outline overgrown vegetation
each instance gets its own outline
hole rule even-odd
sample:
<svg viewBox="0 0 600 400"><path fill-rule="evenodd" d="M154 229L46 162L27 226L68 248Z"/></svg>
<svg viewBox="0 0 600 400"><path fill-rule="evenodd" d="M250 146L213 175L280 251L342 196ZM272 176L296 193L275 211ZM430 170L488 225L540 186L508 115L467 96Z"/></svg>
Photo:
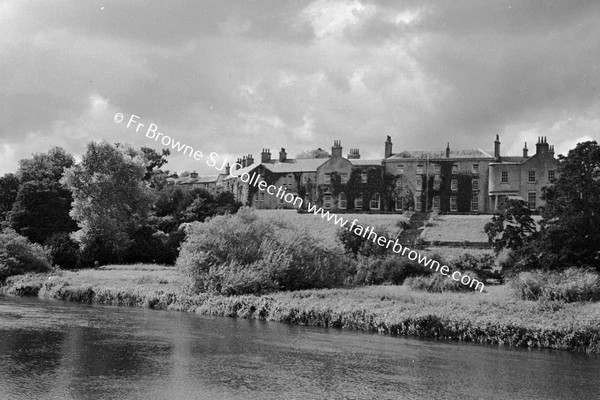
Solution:
<svg viewBox="0 0 600 400"><path fill-rule="evenodd" d="M31 243L27 238L20 235L10 228L0 232L0 282L11 276L31 272L41 272L49 270L51 266L48 254L40 244Z"/></svg>
<svg viewBox="0 0 600 400"><path fill-rule="evenodd" d="M230 295L235 294L262 293L277 290L297 290L311 288L320 288L341 286L349 273L348 265L344 256L324 247L306 232L295 229L287 225L259 218L254 211L246 208L234 215L217 216L203 223L196 222L189 225L187 229L187 237L182 246L177 265L189 279L189 287L192 292L210 292Z"/></svg>
<svg viewBox="0 0 600 400"><path fill-rule="evenodd" d="M519 299L526 300L561 301L569 302L586 301L595 301L600 300L600 275L594 271L571 268L564 271L558 272L550 272L534 271L522 272L510 280L510 285L516 295Z"/></svg>

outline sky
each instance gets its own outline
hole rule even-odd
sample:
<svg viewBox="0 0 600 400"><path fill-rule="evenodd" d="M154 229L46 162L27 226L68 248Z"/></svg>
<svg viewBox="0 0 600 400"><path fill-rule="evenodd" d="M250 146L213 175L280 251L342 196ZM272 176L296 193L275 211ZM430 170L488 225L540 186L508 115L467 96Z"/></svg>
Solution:
<svg viewBox="0 0 600 400"><path fill-rule="evenodd" d="M0 174L17 171L19 160L58 145L80 159L90 141L124 142L159 149L161 144L145 136L147 126L155 124L158 131L207 154L214 151L221 160L234 160L248 153L259 159L262 148L270 148L275 155L284 146L289 156L320 147L329 151L334 140L341 140L346 155L350 148L359 148L362 158L382 158L386 136L391 136L395 152L420 149L443 150L449 141L452 149L492 149L496 134L500 135L503 155L520 155L524 142L534 151L538 136L545 136L558 153L566 154L577 142L599 139L600 123L600 1L503 1L497 0L475 1L317 1L281 0L259 1L151 1L147 0L107 1L0 1ZM165 169L211 174L216 171L203 163L173 150ZM125 126L133 113L145 127ZM116 113L123 114L124 122L115 122Z"/></svg>

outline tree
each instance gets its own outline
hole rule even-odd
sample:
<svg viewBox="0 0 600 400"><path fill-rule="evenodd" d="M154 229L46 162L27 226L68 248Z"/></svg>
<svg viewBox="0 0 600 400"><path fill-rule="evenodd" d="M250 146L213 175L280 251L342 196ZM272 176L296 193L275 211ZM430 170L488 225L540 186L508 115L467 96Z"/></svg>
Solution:
<svg viewBox="0 0 600 400"><path fill-rule="evenodd" d="M60 181L66 168L70 168L74 163L74 158L59 147L55 147L44 153L35 154L31 159L20 160L20 167L17 173L20 184L14 203L10 212L7 216L10 226L33 242L42 244L54 234L62 232L73 232L77 227L75 222L69 215L72 199L70 191L62 186Z"/></svg>
<svg viewBox="0 0 600 400"><path fill-rule="evenodd" d="M297 159L303 159L322 158L326 158L330 157L330 155L327 151L323 150L320 148L313 150L308 150L304 151L296 156Z"/></svg>
<svg viewBox="0 0 600 400"><path fill-rule="evenodd" d="M573 266L578 267L594 267L600 271L600 147L596 141L588 141L579 144L565 156L559 155L558 177L553 186L546 188L543 195L546 205L541 212L545 222L540 238L535 243L538 255L537 260L542 267L550 269L561 269Z"/></svg>
<svg viewBox="0 0 600 400"><path fill-rule="evenodd" d="M9 173L0 178L0 221L5 220L9 211L11 210L16 199L20 183L18 178L15 174Z"/></svg>
<svg viewBox="0 0 600 400"><path fill-rule="evenodd" d="M121 261L125 249L130 245L130 236L146 223L152 199L151 193L143 179L146 173L146 161L143 152L124 145L114 146L106 142L92 143L88 145L87 150L80 163L75 165L66 171L62 182L70 188L74 199L71 214L81 229L77 234L83 246L84 254L103 263Z"/></svg>
<svg viewBox="0 0 600 400"><path fill-rule="evenodd" d="M489 243L494 247L494 252L498 253L503 249L509 249L517 251L529 240L533 239L537 232L535 221L531 218L531 211L527 203L523 200L509 199L502 203L490 222L485 225L484 230L488 236Z"/></svg>

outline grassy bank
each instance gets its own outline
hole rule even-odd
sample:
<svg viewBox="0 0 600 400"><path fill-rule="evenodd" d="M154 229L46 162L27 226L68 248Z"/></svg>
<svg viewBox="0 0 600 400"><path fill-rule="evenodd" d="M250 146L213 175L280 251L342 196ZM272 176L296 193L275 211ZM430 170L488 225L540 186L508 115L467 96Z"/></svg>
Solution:
<svg viewBox="0 0 600 400"><path fill-rule="evenodd" d="M375 286L350 289L312 290L257 296L238 296L232 297L201 295L188 296L179 290L182 278L173 268L148 265L108 266L101 269L47 274L25 275L10 278L0 292L11 295L33 295L70 301L117 305L130 305L193 312L209 315L260 319L313 326L333 327L391 334L537 348L549 348L600 353L600 303L586 303L536 302L516 300L505 286L489 287L489 293L447 293L439 294L416 292L404 286Z"/></svg>

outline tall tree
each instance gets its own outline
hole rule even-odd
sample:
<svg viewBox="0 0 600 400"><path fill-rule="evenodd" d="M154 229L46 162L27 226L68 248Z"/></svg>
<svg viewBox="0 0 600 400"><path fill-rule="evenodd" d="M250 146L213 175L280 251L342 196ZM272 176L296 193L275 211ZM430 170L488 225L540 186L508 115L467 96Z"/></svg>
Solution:
<svg viewBox="0 0 600 400"><path fill-rule="evenodd" d="M503 249L520 250L527 241L533 239L537 233L537 228L535 223L531 216L531 211L527 203L523 200L510 199L502 203L490 222L485 225L484 230L488 236L489 242L494 248L495 252L498 253Z"/></svg>
<svg viewBox="0 0 600 400"><path fill-rule="evenodd" d="M20 182L18 178L15 174L9 173L1 177L0 178L0 222L5 220L9 211L11 210L16 199L19 188Z"/></svg>
<svg viewBox="0 0 600 400"><path fill-rule="evenodd" d="M62 182L72 190L74 200L71 214L81 229L78 235L86 253L102 263L120 261L123 253L130 243L130 235L145 224L152 199L150 191L143 179L146 173L146 160L142 152L126 145L114 146L106 142L92 143L88 146L82 161L66 171Z"/></svg>
<svg viewBox="0 0 600 400"><path fill-rule="evenodd" d="M43 243L54 234L62 232L71 232L77 228L75 222L69 215L72 199L70 191L61 185L60 181L66 168L70 168L74 163L74 157L59 147L55 147L44 153L35 154L32 158L21 160L17 174L20 184L15 201L11 210L7 217L11 227L35 243Z"/></svg>

